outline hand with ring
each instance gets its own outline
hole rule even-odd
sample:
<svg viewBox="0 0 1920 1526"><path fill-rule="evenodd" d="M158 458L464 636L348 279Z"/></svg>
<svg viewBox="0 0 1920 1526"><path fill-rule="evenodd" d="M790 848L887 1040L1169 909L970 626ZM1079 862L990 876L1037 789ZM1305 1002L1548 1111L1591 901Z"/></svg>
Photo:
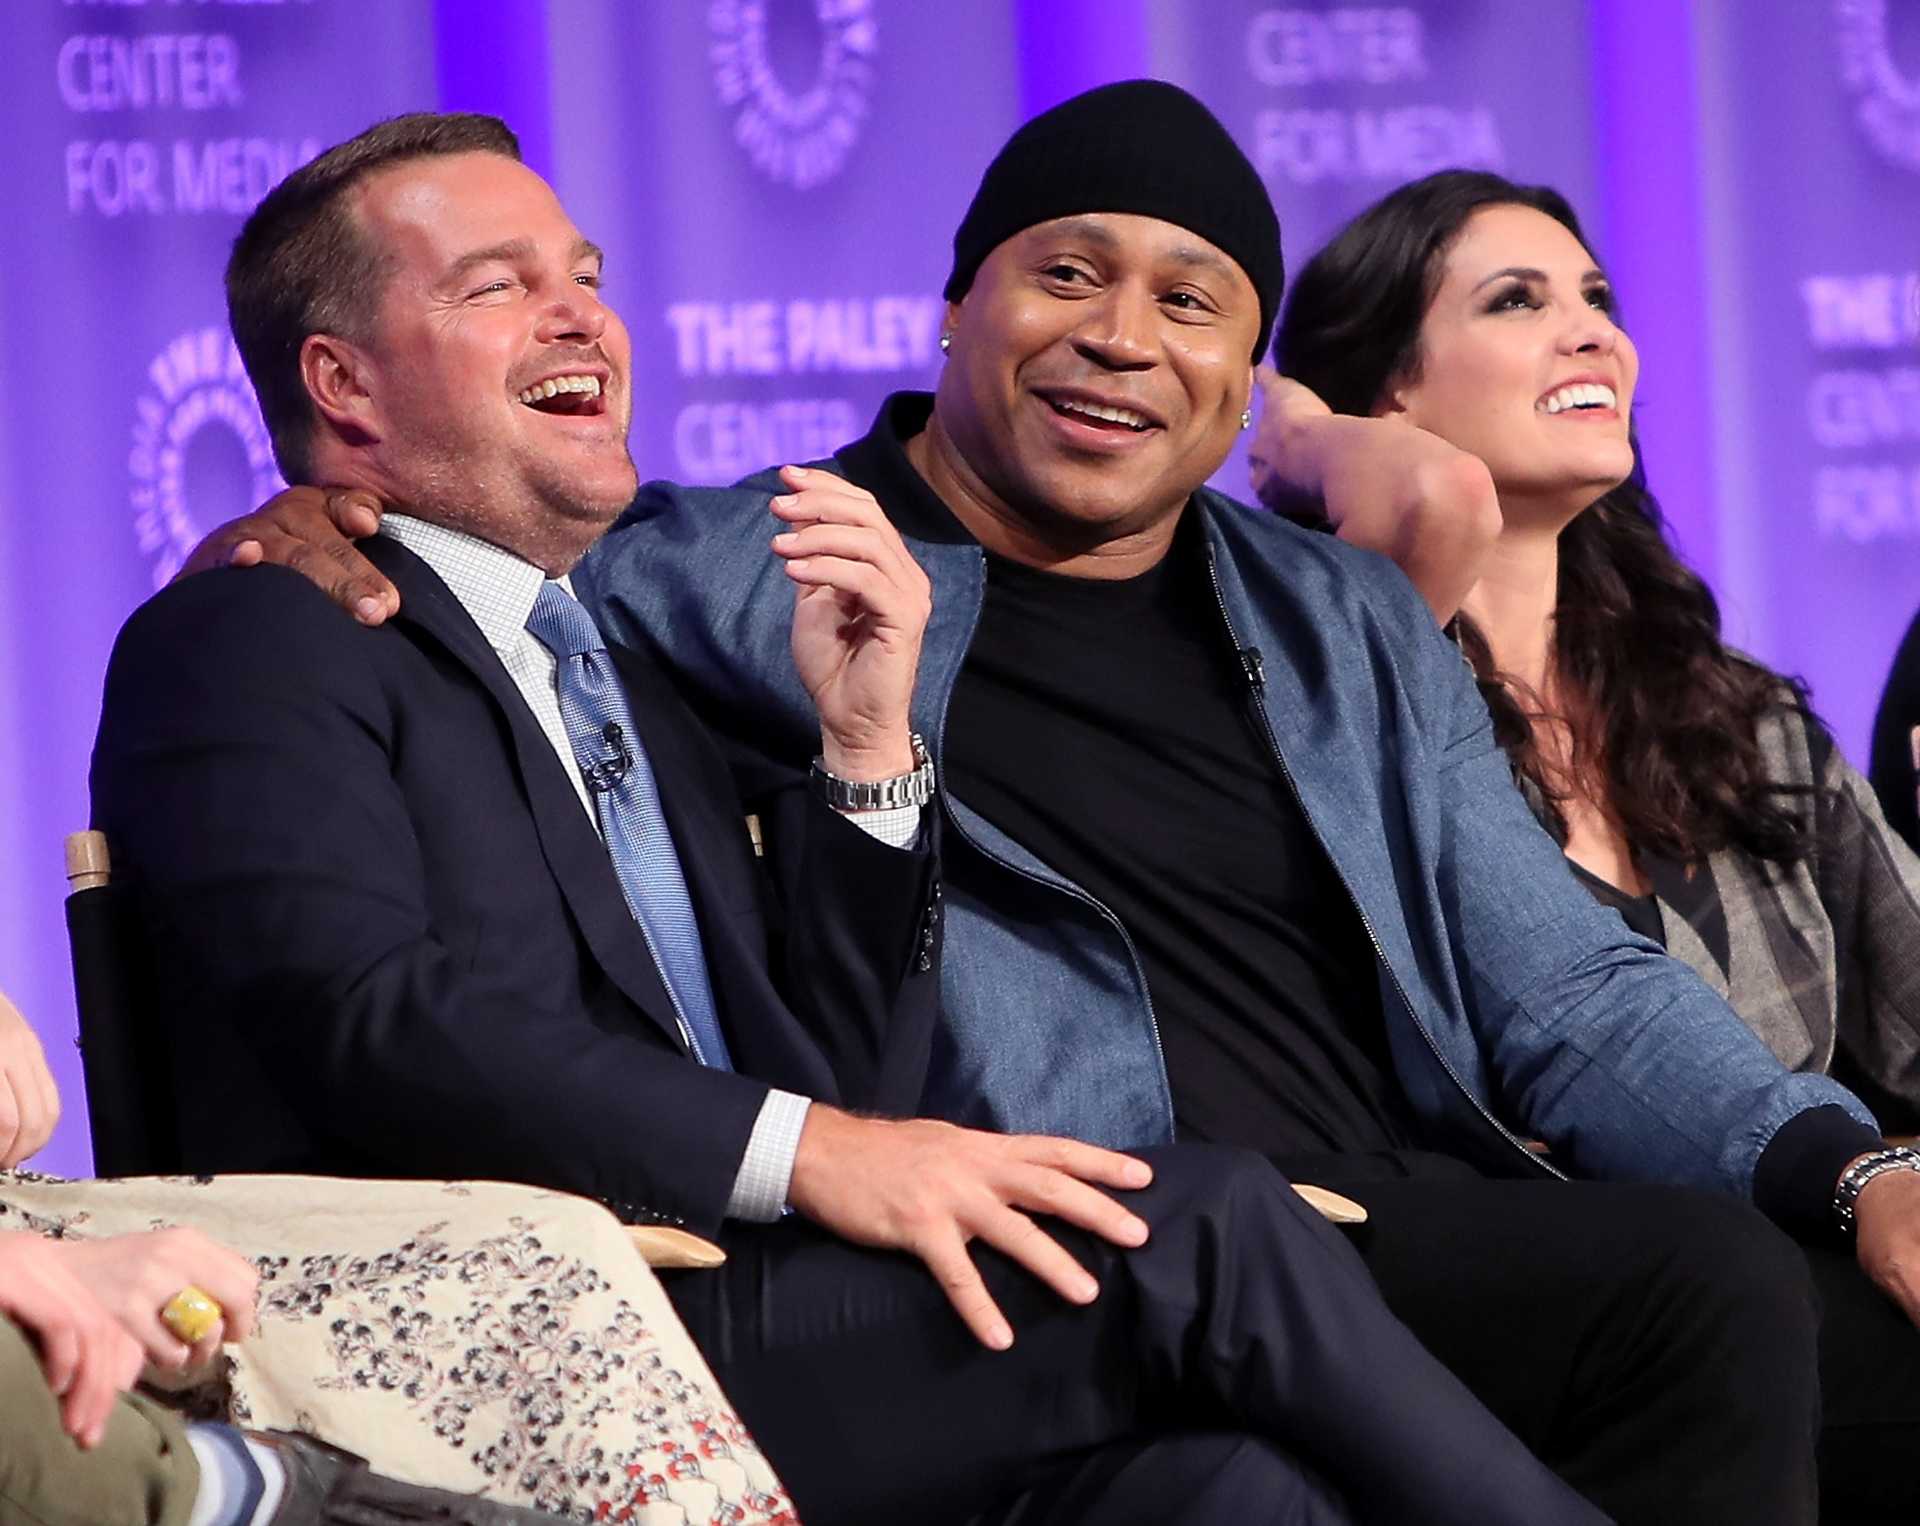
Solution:
<svg viewBox="0 0 1920 1526"><path fill-rule="evenodd" d="M143 1234L61 1242L77 1277L139 1343L155 1367L176 1370L199 1366L211 1360L224 1341L243 1339L251 1330L258 1273L245 1258L190 1228L171 1228Z"/></svg>
<svg viewBox="0 0 1920 1526"><path fill-rule="evenodd" d="M34 1339L49 1389L59 1403L63 1428L84 1448L96 1447L103 1438L117 1395L133 1385L149 1361L175 1369L212 1356L223 1337L242 1338L251 1330L256 1274L248 1261L190 1230L164 1230L95 1241L56 1239L25 1231L0 1233L0 1311Z"/></svg>
<svg viewBox="0 0 1920 1526"><path fill-rule="evenodd" d="M207 1339L222 1322L224 1312L219 1302L199 1286L189 1283L171 1298L160 1312L161 1322L181 1341L189 1346L194 1346Z"/></svg>

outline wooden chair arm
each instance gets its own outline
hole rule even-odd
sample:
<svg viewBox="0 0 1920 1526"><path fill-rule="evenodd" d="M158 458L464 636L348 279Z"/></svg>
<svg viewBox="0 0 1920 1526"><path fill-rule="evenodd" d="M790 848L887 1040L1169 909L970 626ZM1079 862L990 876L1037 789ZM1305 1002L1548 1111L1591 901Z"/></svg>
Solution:
<svg viewBox="0 0 1920 1526"><path fill-rule="evenodd" d="M65 840L65 863L70 892L96 888L109 882L110 874L110 859L105 835L95 829L69 834Z"/></svg>
<svg viewBox="0 0 1920 1526"><path fill-rule="evenodd" d="M1293 1184L1296 1192L1324 1218L1337 1225L1355 1225L1365 1223L1368 1218L1367 1210L1356 1202L1328 1189L1306 1184Z"/></svg>
<svg viewBox="0 0 1920 1526"><path fill-rule="evenodd" d="M666 1226L627 1226L629 1237L648 1265L656 1269L706 1269L720 1266L727 1260L726 1253L719 1246L690 1232Z"/></svg>

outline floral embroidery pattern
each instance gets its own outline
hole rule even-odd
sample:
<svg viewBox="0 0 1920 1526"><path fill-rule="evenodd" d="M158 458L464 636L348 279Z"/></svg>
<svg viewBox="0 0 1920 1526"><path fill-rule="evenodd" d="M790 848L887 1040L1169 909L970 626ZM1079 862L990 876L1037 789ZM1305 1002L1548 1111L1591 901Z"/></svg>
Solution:
<svg viewBox="0 0 1920 1526"><path fill-rule="evenodd" d="M0 1201L0 1231L26 1230L56 1239L65 1239L71 1230L87 1223L88 1214L38 1213L16 1203ZM0 1173L0 1187L15 1185L28 1186L64 1185L59 1179L48 1177L36 1172L17 1167Z"/></svg>
<svg viewBox="0 0 1920 1526"><path fill-rule="evenodd" d="M425 1225L398 1247L375 1256L324 1255L260 1257L262 1319L326 1320L334 1371L313 1382L323 1392L375 1391L404 1400L444 1445L461 1452L488 1479L511 1484L516 1498L582 1521L642 1522L675 1495L715 1493L711 1515L666 1512L702 1526L790 1526L797 1520L784 1493L747 1487L729 1503L716 1475L739 1479L743 1461L759 1462L750 1472L772 1477L740 1419L668 1363L642 1316L621 1298L608 1319L579 1324L575 1310L584 1297L609 1292L607 1280L581 1259L550 1252L523 1219L512 1219L504 1231L457 1251L448 1244L445 1221ZM595 1433L616 1416L634 1444L609 1451ZM716 1474L714 1491L674 1488L709 1480Z"/></svg>
<svg viewBox="0 0 1920 1526"><path fill-rule="evenodd" d="M191 1417L304 1429L366 1456L383 1470L527 1504L578 1521L648 1526L798 1526L794 1509L767 1460L725 1400L659 1287L605 1210L562 1193L502 1183L372 1182L297 1176L184 1177L67 1182L26 1172L0 1172L0 1229L28 1229L55 1237L102 1236L190 1223L252 1258L261 1272L259 1328L186 1390L154 1395Z"/></svg>

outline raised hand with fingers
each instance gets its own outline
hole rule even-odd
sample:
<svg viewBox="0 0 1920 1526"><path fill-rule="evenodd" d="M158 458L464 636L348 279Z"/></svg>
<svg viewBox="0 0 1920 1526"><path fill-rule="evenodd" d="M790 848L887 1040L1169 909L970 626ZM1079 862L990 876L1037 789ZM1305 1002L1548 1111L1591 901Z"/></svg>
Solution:
<svg viewBox="0 0 1920 1526"><path fill-rule="evenodd" d="M908 774L917 766L909 738L909 715L922 638L932 605L929 581L872 495L821 469L788 466L780 474L791 491L772 500L772 511L786 526L771 542L797 589L791 648L796 667L818 710L822 728L822 755L829 772L849 780L876 780Z"/></svg>
<svg viewBox="0 0 1920 1526"><path fill-rule="evenodd" d="M391 583L352 543L376 533L384 506L365 490L294 486L280 492L252 513L216 528L196 546L177 575L182 577L224 566L280 565L302 574L365 625L379 625L399 608L399 595Z"/></svg>
<svg viewBox="0 0 1920 1526"><path fill-rule="evenodd" d="M0 993L0 1168L12 1168L32 1156L48 1141L60 1115L59 1094L38 1038L4 993Z"/></svg>
<svg viewBox="0 0 1920 1526"><path fill-rule="evenodd" d="M1095 1279L1030 1215L1038 1213L1066 1220L1123 1247L1137 1247L1148 1239L1148 1225L1102 1189L1139 1189L1151 1182L1152 1170L1144 1161L1076 1141L1044 1136L1000 1135L928 1120L863 1119L817 1103L810 1108L796 1154L788 1195L795 1210L855 1244L906 1251L923 1260L974 1335L990 1349L1007 1349L1015 1334L983 1282L967 1247L975 1239L996 1247L1073 1303L1089 1303L1099 1292Z"/></svg>

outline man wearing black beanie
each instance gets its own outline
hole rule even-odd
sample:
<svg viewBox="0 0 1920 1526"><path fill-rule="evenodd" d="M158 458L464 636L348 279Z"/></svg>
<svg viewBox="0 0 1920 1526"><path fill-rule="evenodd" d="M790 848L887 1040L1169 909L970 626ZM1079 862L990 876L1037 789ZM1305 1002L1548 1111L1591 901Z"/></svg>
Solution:
<svg viewBox="0 0 1920 1526"><path fill-rule="evenodd" d="M1199 235L1231 258L1252 283L1260 308L1253 358L1264 352L1282 292L1284 277L1277 215L1257 173L1215 117L1194 96L1158 81L1135 80L1094 89L1022 125L992 162L954 238L954 266L942 293L951 304L963 301L983 261L1008 238L1039 223L1078 213L1126 213L1160 220Z"/></svg>
<svg viewBox="0 0 1920 1526"><path fill-rule="evenodd" d="M1182 1137L1257 1148L1299 1180L1336 1183L1373 1212L1358 1246L1394 1309L1547 1463L1622 1522L1794 1523L1814 1520L1815 1315L1803 1260L1746 1199L1780 1175L1772 1145L1812 1112L1871 1116L1831 1080L1786 1073L1714 994L1586 899L1512 787L1468 672L1403 577L1384 561L1238 505L1204 487L1246 422L1253 372L1281 291L1277 221L1260 179L1211 113L1175 86L1138 80L1086 93L1027 123L994 160L956 236L938 392L890 398L869 435L820 464L876 497L934 585L914 715L937 764L947 831L942 1029L923 1106L957 1122L1135 1147ZM601 627L656 647L697 702L749 752L795 767L812 751L805 700L784 676L788 595L764 570L771 473L723 490L652 484L574 576ZM276 527L342 554L320 494L277 501ZM391 603L392 592L369 567L341 590ZM1378 497L1409 490L1404 463L1383 463ZM245 520L216 537L215 555L261 528ZM832 526L806 531L831 556Z"/></svg>

